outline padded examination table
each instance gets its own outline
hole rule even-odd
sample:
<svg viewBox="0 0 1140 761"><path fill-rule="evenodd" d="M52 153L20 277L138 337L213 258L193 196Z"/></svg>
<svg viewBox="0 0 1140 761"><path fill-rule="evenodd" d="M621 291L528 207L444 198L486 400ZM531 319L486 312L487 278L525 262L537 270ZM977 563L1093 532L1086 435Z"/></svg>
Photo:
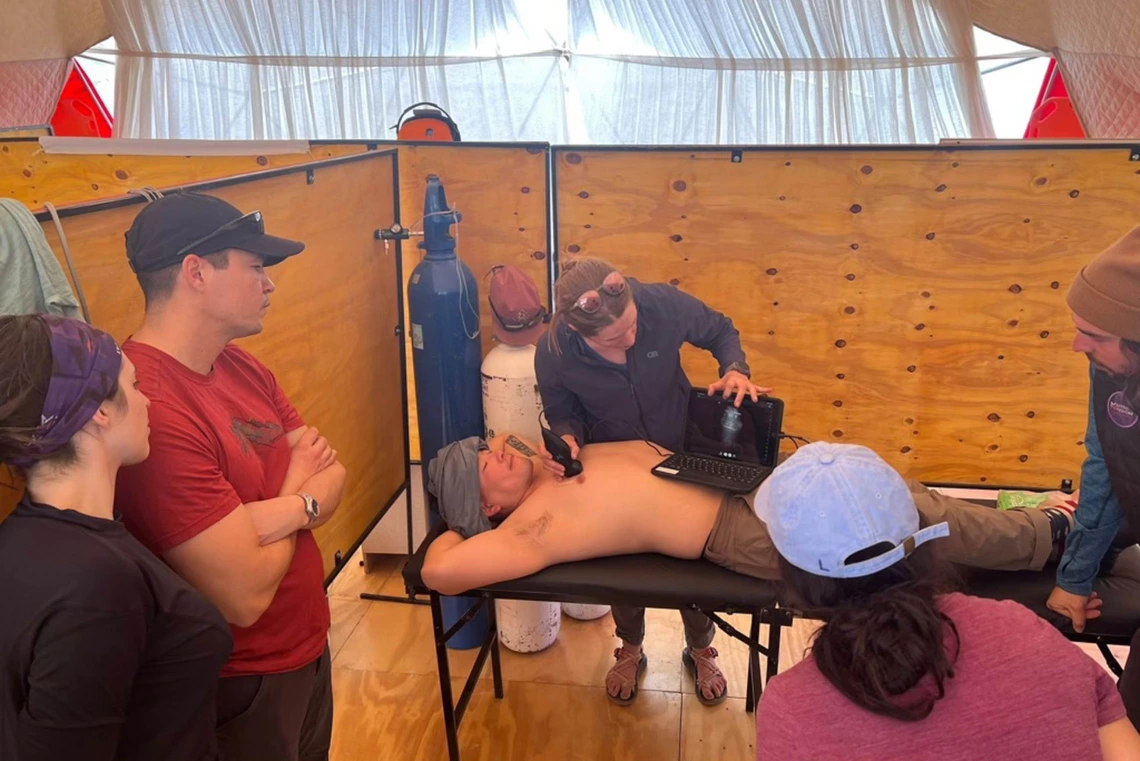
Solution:
<svg viewBox="0 0 1140 761"><path fill-rule="evenodd" d="M495 697L503 696L494 599L504 599L618 605L626 604L667 609L700 609L725 632L747 643L750 649L746 709L752 711L760 695L759 654L767 656L767 679L777 674L781 629L791 625L795 611L777 607L777 584L734 573L704 560L689 561L653 554L615 556L557 565L523 578L472 590L464 594L479 600L450 630L444 630L439 594L425 587L421 575L427 548L446 528L437 524L406 564L402 572L409 595L429 595L450 761L459 761L457 729L488 656L492 661ZM1067 619L1046 609L1045 602L1055 582L1055 567L1019 572L961 569L967 593L994 599L1009 599L1021 603L1055 626L1072 641L1096 643L1110 668L1119 676L1121 668L1107 646L1128 644L1140 625L1140 546L1132 545L1122 552L1109 575L1096 579L1095 589L1104 601L1101 617L1088 622L1084 633L1075 633ZM458 702L453 702L446 642L485 605L488 609L489 629ZM751 636L742 635L716 614L721 613L751 613ZM990 490L970 490L969 494L946 488L946 492L984 505L993 503ZM759 643L760 623L769 624L766 644Z"/></svg>
<svg viewBox="0 0 1140 761"><path fill-rule="evenodd" d="M625 604L670 609L695 608L707 614L723 631L747 643L750 649L746 709L752 711L760 693L759 654L768 657L767 674L771 678L778 668L780 629L791 624L791 612L776 608L776 584L734 573L704 560L689 561L653 554L614 556L552 566L530 576L469 591L464 596L480 599L450 630L444 631L439 594L425 587L421 575L427 547L446 529L440 524L431 531L404 567L403 574L408 594L426 594L430 599L444 717L450 761L459 761L457 730L487 657L491 655L495 698L502 698L503 692L493 599L505 599L617 605ZM487 606L490 627L458 702L453 703L446 643L482 606ZM751 613L751 634L747 638L724 621L717 613ZM761 622L769 624L766 645L759 644Z"/></svg>

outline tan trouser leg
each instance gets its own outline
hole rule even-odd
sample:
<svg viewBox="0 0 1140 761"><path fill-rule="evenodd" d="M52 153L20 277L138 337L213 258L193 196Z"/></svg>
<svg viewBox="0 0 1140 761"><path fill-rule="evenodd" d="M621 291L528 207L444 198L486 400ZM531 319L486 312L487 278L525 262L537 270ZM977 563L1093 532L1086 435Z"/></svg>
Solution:
<svg viewBox="0 0 1140 761"><path fill-rule="evenodd" d="M913 494L923 527L946 521L950 528L950 535L935 542L944 559L957 564L993 570L1041 570L1053 550L1049 517L1037 509L1000 510L975 504L931 491L918 482L908 478L907 484Z"/></svg>

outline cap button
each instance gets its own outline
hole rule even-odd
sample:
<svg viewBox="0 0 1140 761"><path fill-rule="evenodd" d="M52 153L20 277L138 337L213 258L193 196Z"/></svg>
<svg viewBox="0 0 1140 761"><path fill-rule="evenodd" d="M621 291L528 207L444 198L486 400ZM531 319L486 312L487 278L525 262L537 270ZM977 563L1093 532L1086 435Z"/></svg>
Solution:
<svg viewBox="0 0 1140 761"><path fill-rule="evenodd" d="M835 457L834 453L830 452L825 452L820 455L819 460L820 464L828 465L834 462Z"/></svg>

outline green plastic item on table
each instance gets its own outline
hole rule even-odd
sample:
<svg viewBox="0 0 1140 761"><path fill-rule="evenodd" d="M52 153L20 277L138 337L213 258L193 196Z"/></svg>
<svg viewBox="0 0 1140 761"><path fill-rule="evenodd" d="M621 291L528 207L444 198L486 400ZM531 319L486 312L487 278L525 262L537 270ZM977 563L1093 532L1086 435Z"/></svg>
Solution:
<svg viewBox="0 0 1140 761"><path fill-rule="evenodd" d="M1037 508L1048 499L1048 494L1023 491L1004 491L999 491L997 502L998 509L1005 510L1017 508Z"/></svg>

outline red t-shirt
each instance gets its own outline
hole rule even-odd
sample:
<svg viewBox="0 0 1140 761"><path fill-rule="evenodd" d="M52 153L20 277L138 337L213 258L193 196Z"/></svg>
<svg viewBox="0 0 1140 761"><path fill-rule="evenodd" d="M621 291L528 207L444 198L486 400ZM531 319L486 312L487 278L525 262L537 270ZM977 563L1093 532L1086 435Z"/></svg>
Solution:
<svg viewBox="0 0 1140 761"><path fill-rule="evenodd" d="M150 399L151 455L141 464L122 469L117 478L116 505L128 530L153 552L160 556L215 524L240 505L277 497L290 463L291 450L286 435L304 424L268 369L246 351L230 345L217 359L209 375L199 375L157 348L127 340L122 347L135 365L141 391ZM221 675L225 676L277 673L299 669L321 656L331 621L323 583L323 560L310 530L297 531L294 557L267 611L249 628L232 626L234 650Z"/></svg>
<svg viewBox="0 0 1140 761"><path fill-rule="evenodd" d="M1127 715L1111 677L1095 662L1034 613L1017 603L952 594L941 598L940 607L956 625L961 641L954 677L946 682L946 693L926 719L918 722L905 722L874 714L850 702L822 675L810 657L773 679L762 695L757 712L757 760L782 761L832 759L859 761L902 759L909 761L947 761L985 759L992 761L1066 761L1101 760L1098 729Z"/></svg>

